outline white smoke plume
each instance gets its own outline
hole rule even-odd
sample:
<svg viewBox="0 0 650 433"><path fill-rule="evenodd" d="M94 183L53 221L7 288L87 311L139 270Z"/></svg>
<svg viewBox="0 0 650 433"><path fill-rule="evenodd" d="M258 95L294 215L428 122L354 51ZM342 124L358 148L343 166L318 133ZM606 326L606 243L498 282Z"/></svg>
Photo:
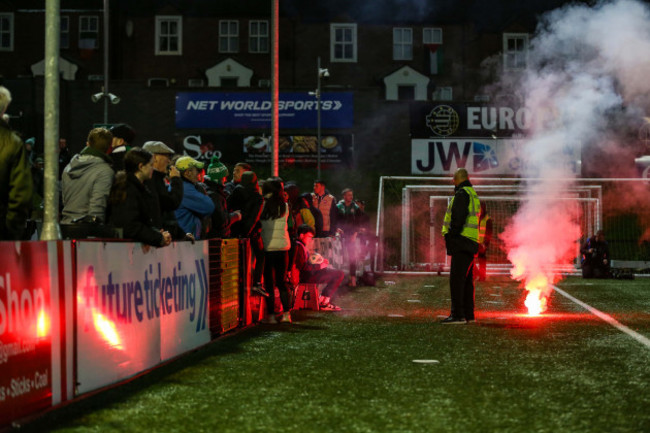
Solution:
<svg viewBox="0 0 650 433"><path fill-rule="evenodd" d="M539 179L529 184L532 193L505 230L503 236L510 259L515 266L512 276L526 283L543 274L550 284L559 278L546 268L544 264L568 264L576 254L575 242L580 236L580 229L574 221L575 205L569 201L560 199L574 182L575 175L571 169L575 160L576 146L581 146L583 154L607 149L608 159L616 154L617 139L615 127L642 116L650 101L650 13L648 5L634 0L602 1L593 6L573 4L551 12L542 17L537 30L530 43L528 68L520 76L504 78L498 85L500 90L521 96L533 116L533 126L523 144L526 157L526 177Z"/></svg>

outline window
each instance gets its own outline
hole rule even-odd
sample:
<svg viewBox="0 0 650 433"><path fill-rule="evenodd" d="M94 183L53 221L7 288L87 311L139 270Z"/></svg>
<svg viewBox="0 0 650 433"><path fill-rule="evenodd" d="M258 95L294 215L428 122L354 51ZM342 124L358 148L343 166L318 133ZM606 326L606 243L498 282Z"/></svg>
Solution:
<svg viewBox="0 0 650 433"><path fill-rule="evenodd" d="M330 57L332 62L357 62L357 28L356 24L331 24L330 29Z"/></svg>
<svg viewBox="0 0 650 433"><path fill-rule="evenodd" d="M155 55L182 55L182 16L156 16L156 38Z"/></svg>
<svg viewBox="0 0 650 433"><path fill-rule="evenodd" d="M99 20L97 16L81 16L79 19L79 49L96 49L99 45L98 40L99 24Z"/></svg>
<svg viewBox="0 0 650 433"><path fill-rule="evenodd" d="M435 91L433 92L432 99L435 101L452 101L453 99L453 91L452 87L437 87Z"/></svg>
<svg viewBox="0 0 650 433"><path fill-rule="evenodd" d="M524 69L527 67L528 53L528 34L508 33L503 34L503 44L504 66L504 70L513 70Z"/></svg>
<svg viewBox="0 0 650 433"><path fill-rule="evenodd" d="M393 60L412 60L413 56L413 45L412 28L393 28Z"/></svg>
<svg viewBox="0 0 650 433"><path fill-rule="evenodd" d="M60 21L60 49L68 49L70 40L69 39L70 35L69 30L69 16L61 16Z"/></svg>
<svg viewBox="0 0 650 433"><path fill-rule="evenodd" d="M443 44L443 38L442 29L438 28L423 28L423 44Z"/></svg>
<svg viewBox="0 0 650 433"><path fill-rule="evenodd" d="M239 22L231 20L219 20L219 52L226 53L235 53L239 52Z"/></svg>
<svg viewBox="0 0 650 433"><path fill-rule="evenodd" d="M249 53L267 53L269 50L269 25L268 21L261 21L253 20L249 22Z"/></svg>
<svg viewBox="0 0 650 433"><path fill-rule="evenodd" d="M0 51L13 51L14 35L14 17L13 13L0 13Z"/></svg>

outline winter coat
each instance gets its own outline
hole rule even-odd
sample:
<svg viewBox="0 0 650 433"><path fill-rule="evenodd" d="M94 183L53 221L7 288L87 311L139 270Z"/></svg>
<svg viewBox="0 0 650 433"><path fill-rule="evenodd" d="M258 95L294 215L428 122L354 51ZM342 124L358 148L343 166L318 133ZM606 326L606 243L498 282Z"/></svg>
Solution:
<svg viewBox="0 0 650 433"><path fill-rule="evenodd" d="M230 237L230 227L234 220L233 216L229 211L227 204L227 198L228 196L224 189L223 185L206 177L204 178L204 182L208 189L208 195L212 200L215 206L215 209L211 217L211 227L207 237L223 239Z"/></svg>
<svg viewBox="0 0 650 433"><path fill-rule="evenodd" d="M171 178L169 188L165 180L167 174L154 170L151 180L144 181L150 191L156 196L160 210L159 217L154 221L154 225L163 228L171 234L173 239L180 239L184 238L185 234L179 225L174 212L181 204L183 196L183 180L179 177L175 177Z"/></svg>
<svg viewBox="0 0 650 433"><path fill-rule="evenodd" d="M361 228L361 224L363 212L353 200L348 207L347 205L346 207L345 200L340 200L336 207L337 211L337 228L343 229L343 237L350 237Z"/></svg>
<svg viewBox="0 0 650 433"><path fill-rule="evenodd" d="M451 219L448 232L444 236L448 255L452 255L460 253L475 255L478 251L478 242L475 242L466 237L461 235L464 225L469 215L469 208L470 198L468 194L463 188L467 186L472 187L471 183L467 180L455 187L455 194L452 208Z"/></svg>
<svg viewBox="0 0 650 433"><path fill-rule="evenodd" d="M288 231L288 225L287 223L290 211L288 204L286 204L284 213L278 218L261 220L261 233L264 251L287 251L291 248L291 243Z"/></svg>
<svg viewBox="0 0 650 433"><path fill-rule="evenodd" d="M27 236L25 232L25 222L29 215L30 211L33 189L32 177L26 150L20 138L10 130L9 125L0 119L0 240L18 240L23 239Z"/></svg>
<svg viewBox="0 0 650 433"><path fill-rule="evenodd" d="M235 223L231 227L231 237L247 238L258 235L260 230L259 221L261 215L263 204L263 198L253 184L244 185L240 183L235 188L227 200L228 209L231 211L240 210L242 215L242 220Z"/></svg>
<svg viewBox="0 0 650 433"><path fill-rule="evenodd" d="M314 207L318 209L322 215L323 225L322 236L329 236L335 234L337 214L336 204L336 200L334 196L327 193L323 196L319 196L312 192L312 199ZM320 237L318 233L316 237Z"/></svg>
<svg viewBox="0 0 650 433"><path fill-rule="evenodd" d="M296 244L296 248L294 262L294 266L299 272L299 281L308 281L311 275L321 270L323 265L319 264L312 264L309 260L310 254L305 245L297 239Z"/></svg>
<svg viewBox="0 0 650 433"><path fill-rule="evenodd" d="M182 230L186 233L192 233L199 240L202 230L202 219L212 214L215 209L215 205L208 195L198 189L198 187L189 181L183 179L183 198L180 205L175 211L175 215Z"/></svg>
<svg viewBox="0 0 650 433"><path fill-rule="evenodd" d="M123 229L123 238L132 240L155 246L161 246L164 237L160 231L161 227L155 225L153 220L160 219L159 210L156 197L152 191L133 174L127 174L126 196L124 201L119 203L112 203L111 210L110 221L116 227Z"/></svg>
<svg viewBox="0 0 650 433"><path fill-rule="evenodd" d="M86 146L79 154L75 155L64 170L62 177L62 198L63 206L61 222L69 225L73 220L88 216L96 217L101 222L106 221L107 200L113 183L114 173L111 167L111 158L97 150Z"/></svg>

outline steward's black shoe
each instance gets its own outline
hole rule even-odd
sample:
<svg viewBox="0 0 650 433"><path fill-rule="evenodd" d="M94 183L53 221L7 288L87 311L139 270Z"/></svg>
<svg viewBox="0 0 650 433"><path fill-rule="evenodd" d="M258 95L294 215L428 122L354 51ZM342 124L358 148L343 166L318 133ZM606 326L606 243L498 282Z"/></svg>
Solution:
<svg viewBox="0 0 650 433"><path fill-rule="evenodd" d="M465 319L463 318L459 318L451 316L449 316L441 321L440 323L445 324L465 324L467 323Z"/></svg>

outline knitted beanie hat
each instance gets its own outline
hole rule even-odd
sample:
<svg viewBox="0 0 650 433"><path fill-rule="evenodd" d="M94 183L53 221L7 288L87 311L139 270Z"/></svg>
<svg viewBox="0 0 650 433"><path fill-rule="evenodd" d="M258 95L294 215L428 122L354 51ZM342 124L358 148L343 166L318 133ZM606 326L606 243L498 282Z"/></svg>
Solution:
<svg viewBox="0 0 650 433"><path fill-rule="evenodd" d="M227 177L229 173L228 168L222 163L220 161L218 156L213 156L209 165L207 169L207 174L212 181L219 182L225 177Z"/></svg>

